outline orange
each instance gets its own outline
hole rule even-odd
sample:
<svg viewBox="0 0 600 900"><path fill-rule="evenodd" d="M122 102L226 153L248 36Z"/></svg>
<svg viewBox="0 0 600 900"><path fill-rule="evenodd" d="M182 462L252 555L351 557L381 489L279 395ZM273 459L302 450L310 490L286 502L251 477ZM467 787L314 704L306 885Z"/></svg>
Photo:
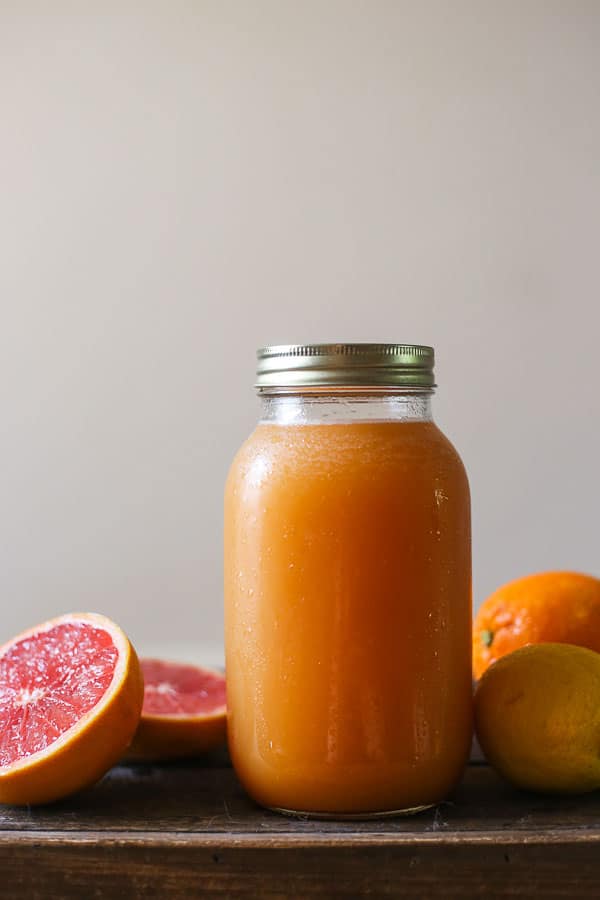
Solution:
<svg viewBox="0 0 600 900"><path fill-rule="evenodd" d="M56 800L94 783L120 758L132 739L138 724L143 700L143 681L136 654L126 635L110 619L94 614L70 614L51 620L16 637L0 648L0 802L12 804L39 804Z"/></svg>
<svg viewBox="0 0 600 900"><path fill-rule="evenodd" d="M473 666L475 678L480 678L489 665L511 651L530 643L554 642L575 644L600 652L600 579L584 574L558 571L535 574L520 578L501 587L482 604L475 618L473 633Z"/></svg>
<svg viewBox="0 0 600 900"><path fill-rule="evenodd" d="M582 647L561 643L544 643L525 647L506 655L487 670L478 685L475 695L475 719L478 738L487 759L502 775L521 788L551 793L582 793L600 788L600 654Z"/></svg>
<svg viewBox="0 0 600 900"><path fill-rule="evenodd" d="M141 659L141 665L144 677L145 691L142 714L136 735L128 756L131 760L156 760L195 756L217 748L225 744L227 723L225 677L222 673L201 667L152 659Z"/></svg>

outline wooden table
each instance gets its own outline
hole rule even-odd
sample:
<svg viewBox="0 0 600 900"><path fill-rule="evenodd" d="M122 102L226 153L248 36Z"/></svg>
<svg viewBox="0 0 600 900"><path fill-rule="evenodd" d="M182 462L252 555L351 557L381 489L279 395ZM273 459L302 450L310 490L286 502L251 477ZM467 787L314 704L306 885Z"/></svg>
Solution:
<svg viewBox="0 0 600 900"><path fill-rule="evenodd" d="M160 900L231 897L236 898L387 897L420 898L523 897L600 898L600 793L578 798L556 799L518 793L502 783L486 765L471 765L460 788L446 804L409 819L341 823L291 820L257 808L243 793L229 765L222 759L207 765L118 766L95 788L59 805L34 809L0 809L0 897L12 900L119 898L155 898Z"/></svg>

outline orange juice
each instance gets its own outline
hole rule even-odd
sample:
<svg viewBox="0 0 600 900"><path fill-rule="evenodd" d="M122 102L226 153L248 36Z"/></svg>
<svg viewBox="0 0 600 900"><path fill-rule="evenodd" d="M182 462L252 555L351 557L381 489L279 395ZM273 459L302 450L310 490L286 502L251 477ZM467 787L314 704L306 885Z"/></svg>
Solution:
<svg viewBox="0 0 600 900"><path fill-rule="evenodd" d="M225 574L227 682L230 752L241 783L258 802L270 808L318 814L365 815L414 810L440 801L460 778L471 739L471 581L469 490L464 468L454 448L430 420L417 418L383 421L315 421L311 418L301 423L261 423L239 452L230 471L225 496Z"/></svg>

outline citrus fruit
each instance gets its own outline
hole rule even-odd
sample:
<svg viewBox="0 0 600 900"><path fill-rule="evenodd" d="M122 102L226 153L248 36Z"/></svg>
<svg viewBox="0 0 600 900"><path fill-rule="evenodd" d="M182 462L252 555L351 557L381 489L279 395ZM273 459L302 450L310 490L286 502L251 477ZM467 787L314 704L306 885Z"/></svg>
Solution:
<svg viewBox="0 0 600 900"><path fill-rule="evenodd" d="M69 614L42 624L14 638L0 648L0 802L12 804L37 804L53 801L94 783L119 759L132 739L138 723L143 699L143 682L135 651L124 633L110 619L94 614Z"/></svg>
<svg viewBox="0 0 600 900"><path fill-rule="evenodd" d="M486 599L475 617L473 633L473 667L475 677L479 679L489 665L506 654L529 643L557 642L575 644L600 652L600 579L588 575L571 572L545 572L520 578L501 587Z"/></svg>
<svg viewBox="0 0 600 900"><path fill-rule="evenodd" d="M151 659L141 659L145 687L143 711L135 738L128 756L129 759L155 760L194 756L217 748L226 742L226 703L225 678L222 673L197 666Z"/></svg>
<svg viewBox="0 0 600 900"><path fill-rule="evenodd" d="M506 655L487 670L478 684L475 695L475 720L478 739L488 761L506 778L521 788L552 793L582 793L600 788L600 654L585 648L562 643L544 643L525 647Z"/></svg>

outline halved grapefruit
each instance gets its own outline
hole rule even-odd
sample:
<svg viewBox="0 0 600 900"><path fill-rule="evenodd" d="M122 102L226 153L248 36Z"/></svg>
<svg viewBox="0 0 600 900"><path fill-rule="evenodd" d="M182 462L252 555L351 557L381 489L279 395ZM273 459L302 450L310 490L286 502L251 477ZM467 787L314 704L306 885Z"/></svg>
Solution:
<svg viewBox="0 0 600 900"><path fill-rule="evenodd" d="M136 735L128 755L129 760L151 760L172 759L195 756L220 747L226 740L226 701L225 678L222 673L197 666L151 659L140 659L144 680L145 690L142 714Z"/></svg>
<svg viewBox="0 0 600 900"><path fill-rule="evenodd" d="M56 800L92 784L104 775L120 758L130 743L138 724L143 700L143 680L135 651L123 631L109 619L96 614L69 614L49 621L17 636L0 648L0 802L11 804L39 804Z"/></svg>

